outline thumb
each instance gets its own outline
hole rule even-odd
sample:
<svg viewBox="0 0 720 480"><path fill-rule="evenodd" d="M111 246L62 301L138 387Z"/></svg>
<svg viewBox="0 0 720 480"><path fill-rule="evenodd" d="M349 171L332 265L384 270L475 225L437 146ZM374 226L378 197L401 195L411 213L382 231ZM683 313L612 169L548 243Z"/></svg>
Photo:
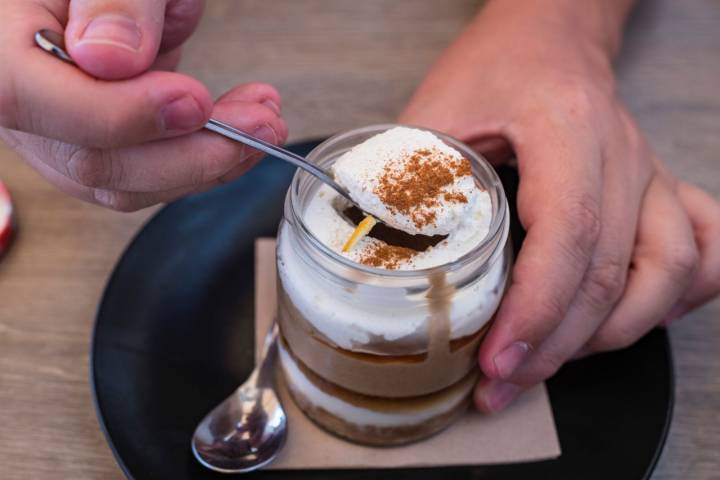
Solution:
<svg viewBox="0 0 720 480"><path fill-rule="evenodd" d="M96 78L112 80L134 77L147 70L155 60L162 37L166 0L149 1L143 0L72 0L70 4L68 24L65 33L65 40L69 53L82 69Z"/></svg>

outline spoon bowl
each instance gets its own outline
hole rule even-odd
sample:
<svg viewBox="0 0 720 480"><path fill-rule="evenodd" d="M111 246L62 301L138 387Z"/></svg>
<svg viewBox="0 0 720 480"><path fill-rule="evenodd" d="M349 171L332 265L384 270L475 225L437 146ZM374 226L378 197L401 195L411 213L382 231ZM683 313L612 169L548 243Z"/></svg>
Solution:
<svg viewBox="0 0 720 480"><path fill-rule="evenodd" d="M273 389L245 389L241 388L210 412L198 426L193 437L192 450L197 460L206 467L218 472L229 473L249 472L265 466L275 458L282 448L286 437L287 418Z"/></svg>
<svg viewBox="0 0 720 480"><path fill-rule="evenodd" d="M206 467L212 470L224 473L240 473L256 470L271 462L281 450L287 437L287 416L273 388L274 361L277 355L278 326L274 323L265 339L263 353L258 365L247 380L231 395L210 412L197 426L192 439L192 450L197 460Z"/></svg>

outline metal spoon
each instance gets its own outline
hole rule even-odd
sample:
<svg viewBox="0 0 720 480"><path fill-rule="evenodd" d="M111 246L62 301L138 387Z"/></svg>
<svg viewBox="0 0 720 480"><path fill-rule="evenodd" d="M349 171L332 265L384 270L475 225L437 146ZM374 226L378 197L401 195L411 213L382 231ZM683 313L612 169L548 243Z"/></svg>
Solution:
<svg viewBox="0 0 720 480"><path fill-rule="evenodd" d="M345 198L352 204L361 209L350 196L349 192L335 181L327 171L309 162L303 157L292 152L264 141L237 129L223 122L211 118L203 128L219 134L225 137L249 146L290 163L302 169L331 187ZM48 29L44 29L35 33L35 42L39 47L66 62L77 65L65 49L64 38L62 34Z"/></svg>
<svg viewBox="0 0 720 480"><path fill-rule="evenodd" d="M278 329L277 324L273 324L265 339L262 355L258 365L247 380L229 397L209 413L197 426L192 439L192 451L199 462L207 468L224 473L241 473L256 470L271 462L277 455L283 446L287 435L287 417L273 388L273 367L276 354Z"/></svg>

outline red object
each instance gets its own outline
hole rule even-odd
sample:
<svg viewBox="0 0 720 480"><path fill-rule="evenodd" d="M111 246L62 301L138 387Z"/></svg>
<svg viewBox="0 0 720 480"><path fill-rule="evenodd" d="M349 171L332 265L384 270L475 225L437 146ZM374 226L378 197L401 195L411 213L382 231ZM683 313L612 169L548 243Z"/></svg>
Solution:
<svg viewBox="0 0 720 480"><path fill-rule="evenodd" d="M0 257L7 249L11 241L13 234L13 208L10 195L4 184L0 180Z"/></svg>

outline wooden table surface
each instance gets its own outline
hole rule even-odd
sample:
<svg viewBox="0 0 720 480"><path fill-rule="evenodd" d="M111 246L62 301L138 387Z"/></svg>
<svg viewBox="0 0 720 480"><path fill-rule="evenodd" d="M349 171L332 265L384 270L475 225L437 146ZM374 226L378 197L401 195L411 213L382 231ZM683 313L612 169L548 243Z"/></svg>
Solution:
<svg viewBox="0 0 720 480"><path fill-rule="evenodd" d="M0 264L0 477L4 479L109 479L122 477L95 419L88 380L89 339L98 300L110 271L130 238L155 209L126 215L83 204L55 191L11 152L0 145L0 177L10 186L15 198L21 230L17 243ZM478 6L476 1L456 0L352 1L247 1L215 0L209 3L203 22L187 47L181 69L206 82L217 95L237 82L260 80L276 84L285 98L284 109L291 128L291 140L322 135L365 124L393 120L435 57L452 39ZM720 3L716 0L648 0L642 4L629 25L625 48L618 66L622 92L656 150L682 178L695 182L720 197ZM670 328L677 373L677 404L669 438L653 479L719 479L720 471L720 301L715 301Z"/></svg>

